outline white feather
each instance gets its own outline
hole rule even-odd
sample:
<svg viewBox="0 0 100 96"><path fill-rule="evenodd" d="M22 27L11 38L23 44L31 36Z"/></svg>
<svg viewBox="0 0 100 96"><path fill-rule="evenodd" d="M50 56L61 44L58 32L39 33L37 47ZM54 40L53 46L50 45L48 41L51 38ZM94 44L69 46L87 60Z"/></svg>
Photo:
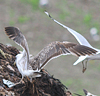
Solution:
<svg viewBox="0 0 100 96"><path fill-rule="evenodd" d="M76 65L82 61L87 58L87 54L86 56L80 56L78 59L73 65Z"/></svg>

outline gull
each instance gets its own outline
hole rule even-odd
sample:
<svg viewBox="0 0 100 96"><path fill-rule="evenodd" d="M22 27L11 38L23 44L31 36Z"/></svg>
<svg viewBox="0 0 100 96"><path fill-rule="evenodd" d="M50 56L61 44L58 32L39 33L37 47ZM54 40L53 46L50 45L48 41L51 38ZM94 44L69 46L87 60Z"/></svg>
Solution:
<svg viewBox="0 0 100 96"><path fill-rule="evenodd" d="M100 60L100 50L91 46L89 42L87 41L85 37L84 37L80 34L74 30L64 25L53 18L51 16L46 10L45 13L47 16L48 16L55 22L61 26L68 30L68 32L70 32L76 39L79 43L81 45L87 46L88 47L96 51L96 53L91 55L87 55L87 54L84 56L79 56L78 60L72 65L76 65L81 62L82 62L83 66L83 72L87 69L85 68L84 67L84 61L85 61L87 62L85 63L86 65L89 60ZM80 50L81 50L81 49L80 48ZM88 49L88 51L89 51L89 50Z"/></svg>
<svg viewBox="0 0 100 96"><path fill-rule="evenodd" d="M96 54L97 51L89 47L83 45L72 43L73 42L63 41L64 42L56 41L52 42L42 49L37 55L33 57L33 56L30 57L28 45L25 37L19 29L20 28L12 27L5 27L5 31L9 38L13 40L16 44L20 45L23 48L23 52L19 53L21 54L16 55L16 59L15 61L18 69L22 76L22 80L24 77L24 76L31 77L29 78L41 77L42 73L41 75L41 69L43 69L46 64L48 64L49 61L62 55L70 55L70 54L74 55L78 57L87 55L91 55Z"/></svg>
<svg viewBox="0 0 100 96"><path fill-rule="evenodd" d="M25 76L33 77L35 76L36 77L40 77L41 76L38 72L40 71L36 70L33 70L30 64L29 63L29 50L27 42L25 37L19 29L14 27L5 27L5 31L6 33L9 37L11 39L17 44L21 46L23 48L23 52L20 52L20 54L16 55L16 60L15 61L18 69L22 76L22 80Z"/></svg>

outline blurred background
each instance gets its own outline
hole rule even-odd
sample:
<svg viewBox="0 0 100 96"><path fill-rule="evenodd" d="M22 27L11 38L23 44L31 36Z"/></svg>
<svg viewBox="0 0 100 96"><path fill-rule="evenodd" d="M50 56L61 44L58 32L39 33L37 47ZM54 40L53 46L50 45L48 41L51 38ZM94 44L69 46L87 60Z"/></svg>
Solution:
<svg viewBox="0 0 100 96"><path fill-rule="evenodd" d="M22 32L25 36L27 40L29 46L30 52L32 55L36 55L41 49L51 42L56 41L66 41L78 43L74 37L65 29L58 25L49 18L44 12L45 8L51 15L51 16L63 24L75 30L83 35L90 43L93 47L100 49L100 42L99 38L100 34L99 29L100 31L100 0L0 0L0 43L6 44L10 44L14 46L20 50L23 50L11 40L7 37L4 31L4 27L11 26L19 27ZM100 94L100 61L89 61L88 63L88 67L85 73L82 73L82 65L81 63L73 67L73 63L79 58L72 56L61 56L49 62L47 66L44 68L49 71L51 75L54 75L54 77L60 79L62 83L68 87L71 92L75 93L84 94L82 89L86 89L92 93L98 95ZM93 32L93 28L95 31L97 32Z"/></svg>

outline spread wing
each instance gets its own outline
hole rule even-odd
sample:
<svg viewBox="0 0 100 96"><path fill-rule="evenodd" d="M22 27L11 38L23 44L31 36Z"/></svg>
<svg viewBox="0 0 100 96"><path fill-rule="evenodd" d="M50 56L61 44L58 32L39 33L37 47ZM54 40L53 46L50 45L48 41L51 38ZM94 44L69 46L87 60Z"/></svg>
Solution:
<svg viewBox="0 0 100 96"><path fill-rule="evenodd" d="M16 43L22 47L24 51L23 55L24 57L24 55L27 56L27 62L29 62L29 50L28 45L26 39L22 33L18 28L14 27L5 27L5 31L6 33L9 37L11 39Z"/></svg>
<svg viewBox="0 0 100 96"><path fill-rule="evenodd" d="M91 46L90 44L86 39L86 38L74 30L64 25L53 18L51 16L46 10L45 12L47 16L48 16L55 22L69 31L76 39L79 43L81 45L87 46L99 52L96 53L99 54L100 52L100 50ZM72 65L76 65L80 62L87 58L88 57L80 56L79 59Z"/></svg>
<svg viewBox="0 0 100 96"><path fill-rule="evenodd" d="M51 43L40 51L35 58L36 61L37 59L36 63L37 61L39 65L39 69L43 68L48 62L49 60L50 62L50 60L62 55L67 55L71 54L79 57L82 56L91 55L96 53L97 51L93 49L83 45L80 45L68 42L62 42L56 41Z"/></svg>
<svg viewBox="0 0 100 96"><path fill-rule="evenodd" d="M93 48L90 44L86 39L85 37L84 37L80 34L74 30L64 25L51 17L51 15L46 11L44 12L55 22L69 31L77 40L81 45L83 45Z"/></svg>
<svg viewBox="0 0 100 96"><path fill-rule="evenodd" d="M5 27L5 31L6 33L9 37L11 39L14 41L16 42L14 43L16 43L21 46L21 47L27 51L29 50L28 47L27 41L26 40L24 36L20 30L18 28L14 27Z"/></svg>

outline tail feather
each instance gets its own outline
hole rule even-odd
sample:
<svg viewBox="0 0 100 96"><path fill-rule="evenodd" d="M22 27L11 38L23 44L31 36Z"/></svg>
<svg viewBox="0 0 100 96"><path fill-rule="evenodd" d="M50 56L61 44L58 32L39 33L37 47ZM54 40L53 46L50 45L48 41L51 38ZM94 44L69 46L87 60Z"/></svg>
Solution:
<svg viewBox="0 0 100 96"><path fill-rule="evenodd" d="M73 65L76 65L82 61L86 59L87 56L80 56L78 59Z"/></svg>

